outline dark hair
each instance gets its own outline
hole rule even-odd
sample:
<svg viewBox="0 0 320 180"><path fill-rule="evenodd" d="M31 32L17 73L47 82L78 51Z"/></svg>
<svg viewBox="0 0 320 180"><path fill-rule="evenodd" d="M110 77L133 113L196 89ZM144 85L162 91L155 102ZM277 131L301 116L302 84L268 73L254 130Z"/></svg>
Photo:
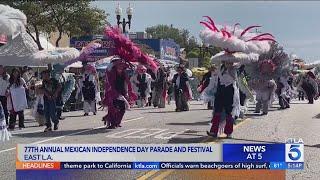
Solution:
<svg viewBox="0 0 320 180"><path fill-rule="evenodd" d="M46 70L42 71L40 75L41 77L42 80L44 74L49 74L50 76L50 70Z"/></svg>
<svg viewBox="0 0 320 180"><path fill-rule="evenodd" d="M12 69L9 80L9 82L11 85L15 83L17 85L15 86L20 86L21 84L21 73L18 69L14 68L15 69ZM14 72L18 72L18 77L16 80L14 77Z"/></svg>
<svg viewBox="0 0 320 180"><path fill-rule="evenodd" d="M1 75L3 79L4 80L8 80L9 77L6 70L3 66L4 65L0 65L1 68L3 68L3 73Z"/></svg>

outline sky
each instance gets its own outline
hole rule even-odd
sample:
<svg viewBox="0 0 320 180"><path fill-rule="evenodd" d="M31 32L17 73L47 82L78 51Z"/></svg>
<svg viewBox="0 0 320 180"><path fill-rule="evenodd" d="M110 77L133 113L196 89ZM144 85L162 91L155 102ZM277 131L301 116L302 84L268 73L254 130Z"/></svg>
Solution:
<svg viewBox="0 0 320 180"><path fill-rule="evenodd" d="M202 16L207 15L213 18L216 24L228 25L232 25L236 23L240 23L242 28L252 25L262 25L259 31L273 34L278 42L282 45L288 54L295 54L299 57L309 62L320 60L320 1L283 1L279 2L273 1L94 1L91 5L104 10L111 15L107 19L112 25L116 24L115 8L119 2L122 9L122 15L127 16L125 12L130 3L133 8L133 14L131 28L132 32L138 31L139 32L143 31L148 27L160 24L171 24L175 27L188 29L192 35L199 39L199 33L203 28L199 23L203 18Z"/></svg>

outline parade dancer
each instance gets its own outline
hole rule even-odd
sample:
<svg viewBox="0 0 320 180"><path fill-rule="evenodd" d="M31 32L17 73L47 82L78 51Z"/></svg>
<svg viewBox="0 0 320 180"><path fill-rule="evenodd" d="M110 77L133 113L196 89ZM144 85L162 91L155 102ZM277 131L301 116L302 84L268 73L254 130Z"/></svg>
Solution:
<svg viewBox="0 0 320 180"><path fill-rule="evenodd" d="M290 101L290 91L291 89L285 77L283 76L282 76L278 79L277 84L277 92L280 108L278 109L283 109L290 108L289 99Z"/></svg>
<svg viewBox="0 0 320 180"><path fill-rule="evenodd" d="M143 53L129 38L125 36L120 32L119 28L106 27L105 32L105 36L106 36L114 41L115 50L114 53L117 57L111 61L111 63L107 69L106 73L105 88L105 95L104 99L103 104L108 107L108 113L103 119L107 125L107 128L114 129L112 128L120 127L121 121L124 115L126 109L130 108L130 103L137 99L137 95L133 93L131 83L129 78L125 70L131 66L133 66L128 62L137 62L143 65L147 65L152 71L156 72L157 66L152 58Z"/></svg>
<svg viewBox="0 0 320 180"><path fill-rule="evenodd" d="M7 95L7 106L8 110L10 113L9 126L9 130L14 130L17 116L19 117L19 128L25 128L24 121L24 110L29 107L28 106L26 96L26 91L27 87L24 80L21 76L21 72L17 69L13 69L9 80L10 84L8 88Z"/></svg>
<svg viewBox="0 0 320 180"><path fill-rule="evenodd" d="M315 80L315 75L310 71L306 73L306 74L302 79L299 84L299 85L304 91L306 95L309 102L307 103L312 104L314 103L314 99L318 97L319 96L318 85L316 81Z"/></svg>
<svg viewBox="0 0 320 180"><path fill-rule="evenodd" d="M215 65L212 65L207 73L205 74L204 75L200 83L198 88L198 92L201 93L202 99L204 98L203 95L204 97L204 90L209 86L210 82L211 79L215 79L213 78L216 77L217 73L216 74L216 69L217 69ZM209 100L212 98L205 98L204 100L205 103L207 103L207 108L209 109L213 109L213 102L215 101ZM212 89L211 87L210 89Z"/></svg>
<svg viewBox="0 0 320 180"><path fill-rule="evenodd" d="M95 116L97 112L96 104L97 102L97 98L96 96L98 92L98 83L96 74L96 70L94 66L90 64L88 64L84 67L85 69L85 71L82 78L80 82L80 89L82 92L83 97L84 101L84 116L88 116L89 114L89 112L92 112Z"/></svg>
<svg viewBox="0 0 320 180"><path fill-rule="evenodd" d="M272 42L275 42L274 37L269 33L258 34L250 32L253 29L261 26L250 26L244 29L237 28L241 25L237 22L233 27L229 26L225 26L219 30L213 20L213 19L208 16L203 16L209 20L199 22L206 27L200 32L200 37L205 44L212 44L224 50L212 57L212 63L219 62L224 62L220 69L217 90L215 94L214 113L212 120L212 125L209 132L207 132L208 136L217 137L219 129L219 126L223 111L226 115L224 132L228 137L232 137L234 118L239 117L240 113L240 100L236 69L243 64L251 64L256 63L259 59L261 54L269 52ZM255 64L255 70L258 69Z"/></svg>
<svg viewBox="0 0 320 180"><path fill-rule="evenodd" d="M269 110L269 107L272 103L274 99L275 91L277 86L274 80L260 80L260 82L256 84L252 85L252 87L254 87L256 94L256 99L257 103L256 104L255 113L256 113L260 114L261 108L262 110L262 115L267 115Z"/></svg>
<svg viewBox="0 0 320 180"><path fill-rule="evenodd" d="M167 93L168 97L167 95L167 102L169 106L171 104L171 100L173 96L174 88L172 81L174 74L173 70L172 69L168 67L167 70L168 77L167 81L168 79L167 84L167 89L168 87Z"/></svg>
<svg viewBox="0 0 320 180"><path fill-rule="evenodd" d="M165 69L162 63L160 63L160 66L157 72L156 78L154 82L154 90L152 94L153 94L153 105L154 107L165 108L165 103L167 95L167 74L165 71Z"/></svg>
<svg viewBox="0 0 320 180"><path fill-rule="evenodd" d="M57 117L59 120L63 120L65 118L62 118L62 113L64 104L62 96L62 90L63 90L65 86L66 80L63 74L65 66L60 64L54 64L53 66L53 70L51 75L52 75L51 77L55 78L59 83L61 86L61 90L55 100L56 104L56 111Z"/></svg>
<svg viewBox="0 0 320 180"><path fill-rule="evenodd" d="M208 86L203 90L202 89L201 97L205 104L210 102L212 109L214 109L215 95L217 91L218 81L219 78L218 73L218 69L217 71L215 66L214 66L215 68L212 68L213 66L211 68L213 71L209 74L211 74L211 77L210 77ZM202 85L201 87L200 85L200 93L201 91ZM213 70L214 69L216 70Z"/></svg>
<svg viewBox="0 0 320 180"><path fill-rule="evenodd" d="M177 74L175 74L172 80L172 82L174 85L174 93L176 105L176 110L177 112L184 111L189 111L189 109L188 100L192 99L192 92L190 87L188 74L186 73L184 65L180 64L177 68Z"/></svg>
<svg viewBox="0 0 320 180"><path fill-rule="evenodd" d="M146 106L149 101L149 99L151 91L151 80L152 82L151 74L150 76L147 72L147 68L146 67L142 65L138 65L136 72L131 78L131 81L134 86L134 91L135 89L136 94L138 94L138 99L137 101L138 107L142 107Z"/></svg>
<svg viewBox="0 0 320 180"><path fill-rule="evenodd" d="M129 67L127 63L121 59L114 59L111 64L108 68L106 72L105 88L105 92L104 105L108 107L108 113L103 119L108 129L113 129L121 126L121 122L127 108L128 110L130 106L129 102L136 99L136 95L133 93L131 83L127 74L125 70Z"/></svg>
<svg viewBox="0 0 320 180"><path fill-rule="evenodd" d="M57 116L56 107L56 103L59 99L59 96L61 96L61 92L62 88L61 84L55 78L51 78L50 75L50 71L46 70L42 72L42 77L43 81L42 84L42 88L44 95L44 113L46 120L46 127L44 131L45 132L52 131L52 123L50 122L53 122L54 126L54 130L58 130L59 120Z"/></svg>
<svg viewBox="0 0 320 180"><path fill-rule="evenodd" d="M221 116L223 112L226 114L226 123L224 128L224 132L228 138L232 137L234 118L234 107L240 108L240 103L239 90L237 86L237 72L236 68L232 62L225 62L221 67L218 76L217 89L215 94L214 107L214 114L212 120L212 125L210 131L207 131L208 136L217 137Z"/></svg>
<svg viewBox="0 0 320 180"><path fill-rule="evenodd" d="M154 73L148 66L147 68L147 75L148 73L151 77L150 89L151 93L148 94L150 95L147 101L149 102L145 105L148 106L152 106L152 105L154 98L154 91L155 89L154 82L156 79L156 72Z"/></svg>

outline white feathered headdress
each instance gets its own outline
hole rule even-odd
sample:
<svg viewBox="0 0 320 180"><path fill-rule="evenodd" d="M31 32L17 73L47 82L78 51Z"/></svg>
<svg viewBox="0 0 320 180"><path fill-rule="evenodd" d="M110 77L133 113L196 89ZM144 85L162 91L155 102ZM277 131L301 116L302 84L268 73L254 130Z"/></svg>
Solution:
<svg viewBox="0 0 320 180"><path fill-rule="evenodd" d="M256 25L247 27L246 29L236 28L241 24L237 23L232 27L230 26L225 26L222 28L218 29L213 20L208 16L204 16L209 20L199 22L204 25L206 28L200 32L200 37L204 42L206 44L211 44L224 50L224 53L220 54L220 56L227 56L223 57L216 56L211 59L214 61L221 61L224 59L232 61L236 61L244 63L247 62L253 62L257 61L260 54L268 52L270 48L272 42L276 42L272 34L268 33L259 34L250 32L249 31L254 28L261 27ZM239 54L233 54L237 52Z"/></svg>
<svg viewBox="0 0 320 180"><path fill-rule="evenodd" d="M22 31L25 31L25 26L27 23L27 18L25 14L19 10L17 9L15 9L9 6L0 4L0 33L3 34L10 36L13 36Z"/></svg>

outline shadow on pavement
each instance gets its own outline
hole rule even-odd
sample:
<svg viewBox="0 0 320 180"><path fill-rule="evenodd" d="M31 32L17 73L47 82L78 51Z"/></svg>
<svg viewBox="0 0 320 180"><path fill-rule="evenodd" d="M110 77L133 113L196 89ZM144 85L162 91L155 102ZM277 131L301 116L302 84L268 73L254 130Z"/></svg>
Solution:
<svg viewBox="0 0 320 180"><path fill-rule="evenodd" d="M245 117L251 117L258 116L262 116L259 114L245 114Z"/></svg>
<svg viewBox="0 0 320 180"><path fill-rule="evenodd" d="M212 111L212 110L206 108L204 109L191 109L188 111L198 111L200 110L205 111L209 111L207 110Z"/></svg>
<svg viewBox="0 0 320 180"><path fill-rule="evenodd" d="M86 116L80 115L70 115L68 116L62 116L65 118L75 118L84 117ZM91 116L87 116L85 117L89 117Z"/></svg>
<svg viewBox="0 0 320 180"><path fill-rule="evenodd" d="M155 107L151 106L153 107L147 106L149 107L132 107L129 109L140 110L144 111L147 110L151 110L162 109L160 108Z"/></svg>
<svg viewBox="0 0 320 180"><path fill-rule="evenodd" d="M177 113L174 111L159 111L157 112L145 112L141 114L150 113Z"/></svg>
<svg viewBox="0 0 320 180"><path fill-rule="evenodd" d="M308 104L308 102L292 102L289 104Z"/></svg>
<svg viewBox="0 0 320 180"><path fill-rule="evenodd" d="M25 121L24 124L37 123L37 121L33 120L35 121Z"/></svg>
<svg viewBox="0 0 320 180"><path fill-rule="evenodd" d="M100 134L112 132L112 130L110 129L106 129L104 126L103 128L95 129L94 129L90 131L86 131L81 133L73 134L75 135L70 135L70 136L85 135L91 135Z"/></svg>
<svg viewBox="0 0 320 180"><path fill-rule="evenodd" d="M305 146L315 148L320 148L320 144L315 144L317 145L311 145L313 146L307 145L303 145Z"/></svg>
<svg viewBox="0 0 320 180"><path fill-rule="evenodd" d="M320 114L317 114L317 115L312 118L319 119L320 119Z"/></svg>
<svg viewBox="0 0 320 180"><path fill-rule="evenodd" d="M24 123L28 123L35 122L37 121L34 119L24 119ZM17 121L18 121L18 120L17 119Z"/></svg>
<svg viewBox="0 0 320 180"><path fill-rule="evenodd" d="M182 125L183 126L188 125L192 126L197 125L204 125L208 126L210 122L211 121L202 121L200 122L185 123L168 123L165 125Z"/></svg>
<svg viewBox="0 0 320 180"><path fill-rule="evenodd" d="M23 129L34 127L42 127L40 126L37 124L38 125L26 126L27 127ZM43 125L43 127L44 127L44 126Z"/></svg>

